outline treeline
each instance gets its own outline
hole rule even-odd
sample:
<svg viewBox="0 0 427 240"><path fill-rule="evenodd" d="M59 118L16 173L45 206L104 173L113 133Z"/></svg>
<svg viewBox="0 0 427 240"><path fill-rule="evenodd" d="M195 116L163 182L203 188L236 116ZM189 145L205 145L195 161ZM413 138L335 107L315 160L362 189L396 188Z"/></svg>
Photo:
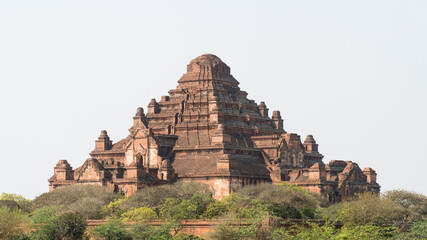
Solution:
<svg viewBox="0 0 427 240"><path fill-rule="evenodd" d="M206 239L240 239L361 239L427 239L427 197L421 194L400 190L389 191L381 195L377 195L369 193L358 195L353 199L342 203L331 205L319 195L307 192L298 187L286 184L278 185L265 184L245 187L220 201L214 199L207 186L193 182L187 183L179 182L173 185L168 185L146 188L127 198L121 195L115 194L103 187L91 185L78 185L59 188L52 192L42 194L31 201L15 194L2 194L0 198L0 239L53 239L131 239L203 239L198 237L181 232L182 224L189 219L219 219L223 222ZM291 219L325 219L326 223L322 226L308 223L285 228L272 225L268 227L262 224L266 218ZM87 230L87 219L108 219L106 224ZM165 220L161 227L149 226L148 222L155 219ZM335 228L338 221L344 225L340 228ZM244 221L251 224L235 224Z"/></svg>

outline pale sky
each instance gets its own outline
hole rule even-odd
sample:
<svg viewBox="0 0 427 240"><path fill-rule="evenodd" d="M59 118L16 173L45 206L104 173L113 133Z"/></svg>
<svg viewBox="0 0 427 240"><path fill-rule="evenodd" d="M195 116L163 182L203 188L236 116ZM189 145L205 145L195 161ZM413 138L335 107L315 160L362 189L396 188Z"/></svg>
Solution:
<svg viewBox="0 0 427 240"><path fill-rule="evenodd" d="M256 102L265 101L268 108L281 111L286 131L300 134L303 140L307 134L313 134L326 163L334 159L356 161L362 169L368 166L376 169L381 190L404 189L427 194L427 156L423 153L427 148L427 1L342 1L118 1L57 1L36 1L0 0L0 192L16 193L32 198L48 190L47 179L53 175L53 168L59 159L67 159L74 168L79 167L88 157L101 130L106 129L114 142L126 137L137 107L142 106L145 110L151 98L158 99L176 86L190 60L204 53L214 53L227 64L243 90Z"/></svg>

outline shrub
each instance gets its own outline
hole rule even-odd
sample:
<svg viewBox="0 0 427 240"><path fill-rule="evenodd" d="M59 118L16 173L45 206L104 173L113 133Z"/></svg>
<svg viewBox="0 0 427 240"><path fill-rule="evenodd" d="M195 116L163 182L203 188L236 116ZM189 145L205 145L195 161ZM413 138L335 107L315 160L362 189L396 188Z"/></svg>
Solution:
<svg viewBox="0 0 427 240"><path fill-rule="evenodd" d="M18 203L12 200L0 200L0 207L6 207L10 209L21 209Z"/></svg>
<svg viewBox="0 0 427 240"><path fill-rule="evenodd" d="M122 203L127 199L123 198L118 198L109 203L108 205L104 207L104 212L105 210L106 214L112 217L119 217L126 211L122 209Z"/></svg>
<svg viewBox="0 0 427 240"><path fill-rule="evenodd" d="M57 233L57 229L56 224L52 223L47 223L42 225L41 224L40 229L39 229L35 232L32 233L29 237L30 240L57 240L58 238Z"/></svg>
<svg viewBox="0 0 427 240"><path fill-rule="evenodd" d="M209 234L209 239L216 240L231 240L252 239L261 239L256 237L257 230L256 225L244 226L242 225L238 226L234 226L230 220L231 219L224 221L224 224L221 224L216 227L214 231Z"/></svg>
<svg viewBox="0 0 427 240"><path fill-rule="evenodd" d="M64 206L62 210L66 212L74 212L78 213L87 219L101 219L104 217L105 213L103 210L103 206L106 204L101 200L102 199L85 197L85 198L80 199L75 202L68 205Z"/></svg>
<svg viewBox="0 0 427 240"><path fill-rule="evenodd" d="M409 221L417 220L422 219L427 219L427 196L418 193L402 190L393 190L385 192L384 197L400 205L409 211L407 217Z"/></svg>
<svg viewBox="0 0 427 240"><path fill-rule="evenodd" d="M315 223L306 223L308 227L302 225L294 226L288 230L283 228L275 229L271 235L270 239L276 240L299 239L311 240L324 239L344 239L348 240L371 239L387 239L395 235L397 229L393 227L388 227L384 228L376 226L371 225L349 226L344 226L343 228L339 229L336 228L333 222L327 221L324 225L320 226Z"/></svg>
<svg viewBox="0 0 427 240"><path fill-rule="evenodd" d="M175 240L202 240L204 239L191 234L179 233L172 238Z"/></svg>
<svg viewBox="0 0 427 240"><path fill-rule="evenodd" d="M19 208L20 208L25 211L29 211L29 206L31 202L31 201L27 199L21 195L15 194L2 193L1 197L0 195L0 200L8 200L16 202L19 206Z"/></svg>
<svg viewBox="0 0 427 240"><path fill-rule="evenodd" d="M407 211L401 206L386 198L383 198L375 193L365 192L367 193L360 194L348 201L333 206L326 214L327 217L338 218L345 224L358 225L362 225L373 224L381 226L390 224L390 223L404 220L407 215Z"/></svg>
<svg viewBox="0 0 427 240"><path fill-rule="evenodd" d="M98 226L92 229L91 233L96 239L111 240L130 240L132 239L129 233L124 227L123 223L120 220L116 219L110 219L106 224Z"/></svg>
<svg viewBox="0 0 427 240"><path fill-rule="evenodd" d="M225 201L217 201L213 200L207 205L206 209L203 214L202 218L206 218L210 219L214 218L219 217L230 212L230 206L229 202Z"/></svg>
<svg viewBox="0 0 427 240"><path fill-rule="evenodd" d="M313 218L315 209L319 204L317 200L309 193L298 187L286 185L280 185L282 186L267 184L262 184L258 185L245 187L236 192L236 196L231 200L233 209L241 209L242 207L250 205L253 200L256 200L258 204L263 204L270 213L281 218L299 218L306 217Z"/></svg>
<svg viewBox="0 0 427 240"><path fill-rule="evenodd" d="M190 200L184 199L171 198L167 199L160 210L160 215L162 218L178 222L184 219L196 219L201 217L206 210L208 205L214 200L209 196L200 192L196 192L191 198Z"/></svg>
<svg viewBox="0 0 427 240"><path fill-rule="evenodd" d="M56 234L57 238L67 240L76 240L83 239L83 238L87 225L86 219L81 215L78 213L66 213L58 217L55 223L56 230Z"/></svg>
<svg viewBox="0 0 427 240"><path fill-rule="evenodd" d="M427 221L423 220L425 221L419 221L414 223L410 229L406 232L403 232L395 236L393 239L400 239L404 240L415 239L427 239Z"/></svg>
<svg viewBox="0 0 427 240"><path fill-rule="evenodd" d="M61 208L61 206L47 206L38 209L32 212L31 211L30 218L37 224L52 223L56 221L59 215L59 212Z"/></svg>
<svg viewBox="0 0 427 240"><path fill-rule="evenodd" d="M121 215L121 219L124 221L145 222L151 219L155 219L158 217L156 213L151 208L147 207L142 207L140 208L134 208L127 211Z"/></svg>
<svg viewBox="0 0 427 240"><path fill-rule="evenodd" d="M57 206L61 205L67 207L81 199L86 198L92 198L97 199L106 205L115 199L115 194L109 190L105 187L100 186L96 185L86 185L78 184L76 185L60 187L51 192L44 193L34 199L32 203L32 209L36 209L41 207L54 205Z"/></svg>
<svg viewBox="0 0 427 240"><path fill-rule="evenodd" d="M141 225L136 225L132 228L131 233L132 239L137 240L169 240L173 239L171 233L170 235L170 230L173 226L169 224L164 224L161 226L156 228L147 224L139 224Z"/></svg>
<svg viewBox="0 0 427 240"><path fill-rule="evenodd" d="M127 210L133 208L137 208L141 207L148 206L154 209L160 209L163 204L169 198L174 198L182 200L185 199L189 200L196 192L200 192L206 194L210 193L207 185L195 182L179 182L169 185L164 185L152 187L148 187L138 191L133 195L126 199L122 204L122 209Z"/></svg>
<svg viewBox="0 0 427 240"><path fill-rule="evenodd" d="M10 239L17 238L24 235L28 228L30 223L30 220L27 215L23 213L20 209L10 209L4 206L0 208L0 239Z"/></svg>

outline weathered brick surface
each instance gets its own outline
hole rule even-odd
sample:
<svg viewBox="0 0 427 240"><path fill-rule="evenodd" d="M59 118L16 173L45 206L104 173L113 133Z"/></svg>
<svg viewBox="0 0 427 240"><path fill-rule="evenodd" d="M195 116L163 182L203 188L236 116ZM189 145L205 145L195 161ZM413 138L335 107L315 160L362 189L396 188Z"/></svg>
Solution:
<svg viewBox="0 0 427 240"><path fill-rule="evenodd" d="M102 131L100 137L95 142L95 149L90 153L91 157L80 167L73 170L66 160L61 160L55 168L55 174L49 180L51 190L59 186L80 183L105 185L114 191L129 195L144 187L171 183L180 179L186 181L197 181L209 184L218 199L243 186L262 183L287 181L297 184L310 191L321 193L333 201L338 201L352 195L356 192L370 191L379 192L379 186L376 182L376 172L368 167L362 171L355 162L343 161L333 161L325 166L322 161L323 157L318 150L318 145L311 134L302 142L299 135L285 132L282 118L279 111L273 111L271 119L269 115L269 110L264 102L257 103L253 100L247 98L247 93L239 88L239 82L230 74L230 68L213 54L204 54L193 60L187 65L187 72L179 79L177 88L170 90L168 96L162 96L158 103L155 98L149 102L146 115L142 107L138 108L128 135L125 139L113 144L106 131Z"/></svg>

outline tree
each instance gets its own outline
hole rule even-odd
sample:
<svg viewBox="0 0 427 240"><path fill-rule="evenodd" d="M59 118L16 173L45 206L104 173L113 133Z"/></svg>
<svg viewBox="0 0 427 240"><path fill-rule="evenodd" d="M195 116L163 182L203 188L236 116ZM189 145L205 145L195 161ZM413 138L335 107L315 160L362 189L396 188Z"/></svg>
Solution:
<svg viewBox="0 0 427 240"><path fill-rule="evenodd" d="M21 195L17 194L14 194L2 193L1 197L0 195L0 200L8 200L16 202L22 210L27 211L29 210L29 206L31 202L31 201L27 199Z"/></svg>
<svg viewBox="0 0 427 240"><path fill-rule="evenodd" d="M78 240L83 239L84 234L86 230L87 224L85 217L77 213L65 213L59 217L55 223L56 230L56 234L57 238L64 240Z"/></svg>
<svg viewBox="0 0 427 240"><path fill-rule="evenodd" d="M87 198L96 199L100 201L105 206L116 198L115 194L105 187L94 185L86 185L76 184L78 185L66 186L60 187L51 192L44 193L34 199L32 203L32 209L35 209L46 206L62 206L66 208L82 199Z"/></svg>
<svg viewBox="0 0 427 240"><path fill-rule="evenodd" d="M253 205L255 203L264 205L267 211L278 217L285 218L301 218L306 217L313 218L315 209L318 207L319 203L311 194L298 187L289 185L282 185L260 184L258 185L245 187L236 192L235 195L230 198L230 202L232 203L232 209L241 209L247 206Z"/></svg>
<svg viewBox="0 0 427 240"><path fill-rule="evenodd" d="M26 232L29 228L30 222L31 222L27 215L19 209L10 209L7 207L0 207L0 239L10 239L17 238L21 236L24 236Z"/></svg>
<svg viewBox="0 0 427 240"><path fill-rule="evenodd" d="M129 222L127 221L141 222L145 222L149 220L155 219L159 218L158 217L155 211L148 207L143 207L139 208L133 208L127 211L121 215L121 219L124 221Z"/></svg>
<svg viewBox="0 0 427 240"><path fill-rule="evenodd" d="M95 239L110 240L130 240L132 239L129 233L125 228L123 223L120 220L116 219L111 219L105 224L96 227L92 229L91 234L97 238Z"/></svg>
<svg viewBox="0 0 427 240"><path fill-rule="evenodd" d="M421 219L427 219L427 196L418 193L402 190L392 190L385 192L384 197L398 204L407 210L408 212L407 220L411 221L415 221Z"/></svg>
<svg viewBox="0 0 427 240"><path fill-rule="evenodd" d="M209 190L207 185L195 182L176 182L178 183L144 188L138 191L134 194L128 198L121 204L121 209L128 210L132 208L137 208L146 206L150 207L154 209L160 209L165 202L169 198L173 198L181 200L185 199L190 200L196 192L200 192L204 194L210 194Z"/></svg>
<svg viewBox="0 0 427 240"><path fill-rule="evenodd" d="M75 202L68 205L64 206L62 210L66 212L74 212L78 213L87 219L93 219L95 220L104 218L105 214L103 210L105 203L102 199L94 198L90 197L86 197L81 199L80 199Z"/></svg>
<svg viewBox="0 0 427 240"><path fill-rule="evenodd" d="M369 192L356 195L353 199L333 206L326 215L327 217L338 218L347 225L363 225L372 224L380 226L384 226L394 222L403 221L407 215L407 211L401 206L388 199L376 194Z"/></svg>

